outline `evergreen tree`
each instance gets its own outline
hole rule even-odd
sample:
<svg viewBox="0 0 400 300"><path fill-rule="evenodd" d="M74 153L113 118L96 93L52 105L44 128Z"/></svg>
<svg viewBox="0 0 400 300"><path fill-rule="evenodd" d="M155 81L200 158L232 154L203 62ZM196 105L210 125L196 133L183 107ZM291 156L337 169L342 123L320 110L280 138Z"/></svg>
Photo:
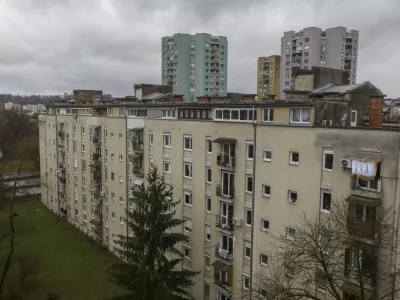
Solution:
<svg viewBox="0 0 400 300"><path fill-rule="evenodd" d="M147 176L147 187L141 186L140 190L133 191L136 210L127 213L127 224L129 231L129 236L119 235L117 243L117 251L125 261L112 266L109 271L111 281L127 289L127 293L114 299L154 300L158 299L173 300L190 299L186 289L193 284L192 279L199 273L186 270L179 270L183 259L183 254L176 247L179 243L188 241L188 237L181 233L172 232L172 229L182 224L184 220L174 218L174 209L180 201L173 201L173 188L166 185L163 177L158 174L156 167Z"/></svg>

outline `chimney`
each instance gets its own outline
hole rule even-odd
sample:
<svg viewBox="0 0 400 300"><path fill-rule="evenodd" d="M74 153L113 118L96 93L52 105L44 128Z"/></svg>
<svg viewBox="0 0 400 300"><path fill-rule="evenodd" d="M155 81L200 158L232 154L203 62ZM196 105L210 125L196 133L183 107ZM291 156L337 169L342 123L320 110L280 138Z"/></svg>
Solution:
<svg viewBox="0 0 400 300"><path fill-rule="evenodd" d="M377 95L375 96L371 96L370 98L369 119L369 126L374 128L378 128L382 127L383 114L384 100L384 95Z"/></svg>

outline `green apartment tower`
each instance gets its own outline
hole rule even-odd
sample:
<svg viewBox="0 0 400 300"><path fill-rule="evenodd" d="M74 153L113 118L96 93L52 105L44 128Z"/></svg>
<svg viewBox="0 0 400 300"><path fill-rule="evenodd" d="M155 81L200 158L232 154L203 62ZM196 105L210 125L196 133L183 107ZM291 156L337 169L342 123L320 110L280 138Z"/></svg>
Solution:
<svg viewBox="0 0 400 300"><path fill-rule="evenodd" d="M227 38L222 36L215 36L205 33L198 33L194 35L177 33L172 36L167 36L162 38L162 84L172 86L173 93L183 95L186 102L194 102L200 96L226 96L227 92L227 68L228 46Z"/></svg>

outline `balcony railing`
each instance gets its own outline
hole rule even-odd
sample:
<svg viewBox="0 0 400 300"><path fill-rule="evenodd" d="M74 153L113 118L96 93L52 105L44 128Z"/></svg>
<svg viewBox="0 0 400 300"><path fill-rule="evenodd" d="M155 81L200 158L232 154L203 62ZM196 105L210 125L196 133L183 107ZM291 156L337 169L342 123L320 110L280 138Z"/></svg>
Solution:
<svg viewBox="0 0 400 300"><path fill-rule="evenodd" d="M101 163L101 155L97 153L93 153L92 156L92 160L94 164L98 164Z"/></svg>
<svg viewBox="0 0 400 300"><path fill-rule="evenodd" d="M230 169L234 169L235 167L235 157L231 157L229 154L225 153L218 153L217 156L217 166L223 168Z"/></svg>
<svg viewBox="0 0 400 300"><path fill-rule="evenodd" d="M382 191L381 178L376 178L372 180L364 180L359 178L355 175L354 175L350 177L350 187L352 190L352 194L358 195L362 195L365 194L365 196L372 198L380 198L382 195Z"/></svg>
<svg viewBox="0 0 400 300"><path fill-rule="evenodd" d="M143 140L138 139L134 138L132 140L132 149L135 151L143 151L144 147Z"/></svg>
<svg viewBox="0 0 400 300"><path fill-rule="evenodd" d="M93 144L101 144L101 137L99 136L94 136L92 139Z"/></svg>
<svg viewBox="0 0 400 300"><path fill-rule="evenodd" d="M59 178L60 183L65 185L66 183L66 178L61 177L60 180Z"/></svg>
<svg viewBox="0 0 400 300"><path fill-rule="evenodd" d="M101 173L100 172L97 172L93 173L93 181L96 183L100 183L102 179Z"/></svg>
<svg viewBox="0 0 400 300"><path fill-rule="evenodd" d="M219 197L223 198L232 202L234 199L234 187L232 186L228 187L220 185L217 185L216 188L216 195Z"/></svg>
<svg viewBox="0 0 400 300"><path fill-rule="evenodd" d="M219 274L215 274L217 275L214 275L214 284L226 291L226 292L231 293L232 291L232 287L230 287L228 281L223 278L220 277Z"/></svg>
<svg viewBox="0 0 400 300"><path fill-rule="evenodd" d="M216 219L216 227L225 230L223 231L233 232L234 228L233 224L232 219L231 217L219 216L217 216Z"/></svg>
<svg viewBox="0 0 400 300"><path fill-rule="evenodd" d="M92 214L93 218L100 222L101 224L102 222L102 218L103 216L101 212L99 211L94 210Z"/></svg>
<svg viewBox="0 0 400 300"><path fill-rule="evenodd" d="M229 265L231 265L233 262L233 255L232 251L230 251L220 248L216 247L215 250L215 252L216 258Z"/></svg>
<svg viewBox="0 0 400 300"><path fill-rule="evenodd" d="M376 231L376 227L374 222L372 221L361 221L353 220L355 219L349 217L348 220L348 224L347 222L349 232L356 235L370 239L375 239Z"/></svg>

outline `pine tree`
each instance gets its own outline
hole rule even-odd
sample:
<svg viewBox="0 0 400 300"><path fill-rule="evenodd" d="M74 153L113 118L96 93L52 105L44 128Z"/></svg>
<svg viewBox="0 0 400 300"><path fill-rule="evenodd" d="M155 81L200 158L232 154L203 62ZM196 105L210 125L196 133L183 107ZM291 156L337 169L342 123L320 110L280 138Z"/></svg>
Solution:
<svg viewBox="0 0 400 300"><path fill-rule="evenodd" d="M163 177L158 174L156 167L147 175L147 187L141 186L140 190L133 192L134 196L133 200L136 208L133 212L127 212L127 224L130 234L126 236L120 235L117 242L117 250L124 262L112 266L109 271L111 281L127 290L126 294L112 299L154 300L159 299L172 300L191 299L185 289L193 285L192 279L199 273L187 270L179 270L183 259L183 254L175 247L182 242L188 242L188 237L181 233L174 232L170 230L182 224L184 220L174 218L174 209L180 201L173 201L173 188L166 185Z"/></svg>

